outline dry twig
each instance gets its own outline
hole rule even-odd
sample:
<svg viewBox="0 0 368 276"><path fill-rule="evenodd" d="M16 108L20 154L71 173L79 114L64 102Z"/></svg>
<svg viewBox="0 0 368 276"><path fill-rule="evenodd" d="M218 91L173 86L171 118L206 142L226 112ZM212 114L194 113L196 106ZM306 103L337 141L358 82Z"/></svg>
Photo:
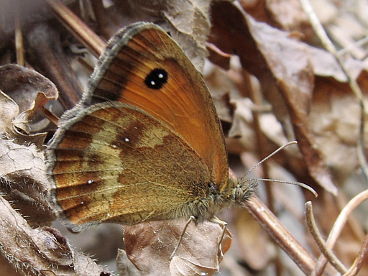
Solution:
<svg viewBox="0 0 368 276"><path fill-rule="evenodd" d="M299 267L305 274L309 275L315 266L315 260L299 243L289 232L268 209L258 198L254 196L248 202L243 205L262 226L268 233L272 238L289 256Z"/></svg>
<svg viewBox="0 0 368 276"><path fill-rule="evenodd" d="M61 2L56 0L47 0L48 4L52 7L56 15L60 20L76 38L80 40L80 42L86 46L90 51L98 57L102 52L105 47L105 42L98 36L82 21L67 7Z"/></svg>

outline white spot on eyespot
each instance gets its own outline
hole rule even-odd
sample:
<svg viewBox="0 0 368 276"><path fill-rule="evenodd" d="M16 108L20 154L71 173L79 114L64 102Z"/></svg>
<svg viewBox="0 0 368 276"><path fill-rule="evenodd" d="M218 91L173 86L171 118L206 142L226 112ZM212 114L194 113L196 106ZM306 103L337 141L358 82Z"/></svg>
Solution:
<svg viewBox="0 0 368 276"><path fill-rule="evenodd" d="M155 81L151 80L153 81L150 82L152 86L155 86Z"/></svg>
<svg viewBox="0 0 368 276"><path fill-rule="evenodd" d="M88 179L87 184L93 184L95 182L93 180L89 180Z"/></svg>
<svg viewBox="0 0 368 276"><path fill-rule="evenodd" d="M83 201L79 204L84 205L84 201Z"/></svg>
<svg viewBox="0 0 368 276"><path fill-rule="evenodd" d="M111 144L111 147L115 149L118 147L114 144Z"/></svg>
<svg viewBox="0 0 368 276"><path fill-rule="evenodd" d="M158 78L162 79L164 77L162 73L161 72L158 76Z"/></svg>
<svg viewBox="0 0 368 276"><path fill-rule="evenodd" d="M126 142L129 142L131 140L128 138L124 138L125 143Z"/></svg>

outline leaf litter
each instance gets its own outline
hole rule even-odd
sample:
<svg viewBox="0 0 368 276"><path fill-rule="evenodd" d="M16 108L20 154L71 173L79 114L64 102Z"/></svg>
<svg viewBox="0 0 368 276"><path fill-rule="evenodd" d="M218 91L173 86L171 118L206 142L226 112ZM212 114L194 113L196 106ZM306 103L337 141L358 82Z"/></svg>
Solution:
<svg viewBox="0 0 368 276"><path fill-rule="evenodd" d="M318 190L319 197L313 200L315 219L324 233L328 233L341 210L350 198L366 188L357 151L360 121L359 102L352 92L345 74L333 56L322 47L299 1L267 1L262 5L254 1L189 1L159 1L147 6L141 1L127 1L123 4L117 1L85 1L80 5L71 2L68 7L106 40L119 28L133 22L143 20L157 22L169 31L204 75L211 92L225 132L231 167L238 175L243 175L250 166L287 141L297 139L299 147L290 147L272 158L265 166L269 177L290 181L303 181ZM22 8L23 36L30 38L35 35L34 23L39 24L41 19L46 26L38 29L38 34L57 35L57 52L44 43L37 50L31 42L26 43L26 66L0 64L0 132L2 136L0 147L2 220L1 230L4 234L1 243L1 253L14 269L26 273L45 270L68 275L106 275L110 272L77 250L78 240L70 248L67 233L62 234L50 226L56 215L53 204L47 200L50 188L46 178L42 151L47 132L51 134L56 129L44 113L45 108L59 116L76 101L66 101L71 93L78 99L85 81L68 75L89 74L95 60L89 52L76 53L69 50L75 47L84 48L79 41L55 19L46 3L40 3L39 14L26 6ZM303 275L300 269L273 244L260 225L243 209L228 209L218 215L230 225L222 244L217 246L222 230L219 225L208 222L190 225L176 256L171 261L169 257L185 224L185 220L146 223L124 228L124 244L117 257L117 264L110 267L122 275L211 275L218 271L231 274L256 272L272 275L272 265L290 275ZM367 88L367 50L365 44L356 42L366 35L366 18L361 15L363 0L349 8L344 1L311 1L320 19L344 56L344 66L357 81L365 95ZM304 202L312 197L297 187L288 188L272 184L271 195L261 186L258 194L278 216L281 222L316 259L321 254L304 223ZM359 250L367 227L366 210L363 205L349 220L334 249L335 254L346 264L352 264ZM3 17L5 22L1 49L4 56L1 60L15 60L10 46L13 29L9 17ZM55 63L50 63L42 53L52 52ZM7 4L6 9L14 13L20 6ZM261 178L265 171L257 169L253 174ZM20 257L17 246L27 248ZM333 269L329 264L325 273L331 273ZM360 274L366 273L367 267L362 266ZM259 119L260 127L255 127L254 121ZM121 242L122 237L118 234L113 237ZM63 101L55 102L59 93ZM68 74L55 74L60 69Z"/></svg>

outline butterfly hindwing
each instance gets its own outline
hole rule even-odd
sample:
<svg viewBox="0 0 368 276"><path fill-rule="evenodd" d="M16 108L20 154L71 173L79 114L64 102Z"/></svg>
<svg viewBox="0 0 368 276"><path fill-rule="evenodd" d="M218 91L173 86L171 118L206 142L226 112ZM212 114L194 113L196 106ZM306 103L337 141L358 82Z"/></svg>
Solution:
<svg viewBox="0 0 368 276"><path fill-rule="evenodd" d="M168 218L183 209L186 203L206 197L207 186L210 181L210 175L206 166L183 141L158 121L143 111L124 104L113 104L101 103L85 109L78 119L70 120L58 130L60 139L55 139L49 148L53 150L55 162L52 173L57 185L55 192L55 198L66 216L73 224L80 224L92 221L116 221L131 224L164 216Z"/></svg>

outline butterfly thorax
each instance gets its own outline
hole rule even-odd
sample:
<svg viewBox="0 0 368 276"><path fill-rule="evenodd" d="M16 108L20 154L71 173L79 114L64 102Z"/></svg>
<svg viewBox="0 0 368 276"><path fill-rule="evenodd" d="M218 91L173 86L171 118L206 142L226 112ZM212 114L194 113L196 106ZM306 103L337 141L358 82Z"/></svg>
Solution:
<svg viewBox="0 0 368 276"><path fill-rule="evenodd" d="M208 182L207 184L203 184L200 186L207 186L207 192L205 196L196 199L186 203L178 208L177 208L168 214L165 215L165 217L171 217L173 218L194 216L198 222L199 222L213 218L218 211L231 203L231 202L227 196L226 197L218 190L216 185L212 182Z"/></svg>
<svg viewBox="0 0 368 276"><path fill-rule="evenodd" d="M223 208L232 204L238 205L237 204L241 205L249 199L252 195L256 186L256 181L251 181L245 178L241 178L235 180L229 179L225 189L221 192L217 189L217 185L213 182L207 183L208 188L206 197L201 198L195 200L176 210L172 213L173 218L178 217L185 217L194 216L199 222L213 218L216 214L219 211Z"/></svg>

